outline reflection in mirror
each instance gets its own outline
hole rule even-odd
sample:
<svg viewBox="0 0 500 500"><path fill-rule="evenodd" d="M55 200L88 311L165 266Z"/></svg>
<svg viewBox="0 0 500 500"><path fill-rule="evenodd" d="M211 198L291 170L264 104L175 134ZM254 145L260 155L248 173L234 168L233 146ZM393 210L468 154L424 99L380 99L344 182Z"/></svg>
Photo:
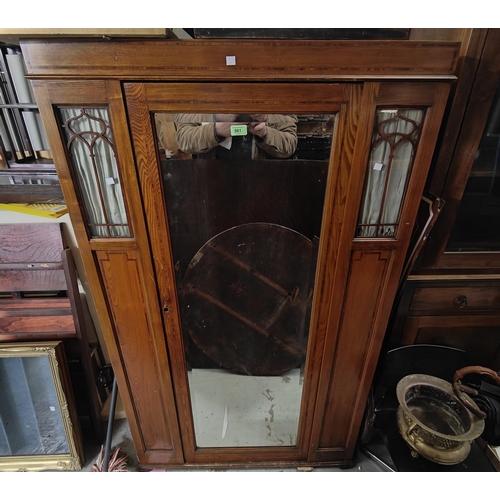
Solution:
<svg viewBox="0 0 500 500"><path fill-rule="evenodd" d="M270 159L274 158L285 159L306 159L329 160L334 115L307 115L254 113L228 114L171 114L157 113L155 118L161 156L170 159Z"/></svg>
<svg viewBox="0 0 500 500"><path fill-rule="evenodd" d="M317 256L335 116L255 113L217 114L156 114L155 119L169 229L174 260L196 444L200 447L296 446Z"/></svg>
<svg viewBox="0 0 500 500"><path fill-rule="evenodd" d="M176 126L176 138L180 148L184 152L207 158L248 158L257 159L270 157L279 158L288 158L292 156L297 146L297 136L296 117L292 115L244 114L227 114L205 115L180 114L175 116Z"/></svg>
<svg viewBox="0 0 500 500"><path fill-rule="evenodd" d="M36 358L17 357L0 359L0 392L2 396L0 400L0 456L17 455L44 455L69 453L69 450L48 359L44 357Z"/></svg>
<svg viewBox="0 0 500 500"><path fill-rule="evenodd" d="M490 251L500 251L500 233L498 229L500 225L500 81L497 88L474 160L450 235L447 245L446 250L451 252Z"/></svg>
<svg viewBox="0 0 500 500"><path fill-rule="evenodd" d="M67 370L62 341L46 341L38 343L25 342L0 344L0 470L6 471L57 470L80 470L83 456L79 428L73 405L71 390L68 384L69 377Z"/></svg>

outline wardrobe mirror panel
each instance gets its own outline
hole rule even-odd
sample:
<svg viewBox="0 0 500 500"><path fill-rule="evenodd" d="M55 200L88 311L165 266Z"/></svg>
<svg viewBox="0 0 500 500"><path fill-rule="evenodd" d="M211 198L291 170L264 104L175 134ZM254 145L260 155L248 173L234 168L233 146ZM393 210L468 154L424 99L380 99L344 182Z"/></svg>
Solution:
<svg viewBox="0 0 500 500"><path fill-rule="evenodd" d="M196 443L200 447L296 446L312 302L324 199L336 116L256 113L215 114L155 114L157 143L173 255Z"/></svg>

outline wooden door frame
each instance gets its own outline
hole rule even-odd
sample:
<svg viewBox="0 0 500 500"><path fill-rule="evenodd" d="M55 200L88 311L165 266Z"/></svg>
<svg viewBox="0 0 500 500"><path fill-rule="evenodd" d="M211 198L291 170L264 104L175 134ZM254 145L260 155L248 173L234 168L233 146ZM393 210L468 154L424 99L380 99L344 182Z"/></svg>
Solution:
<svg viewBox="0 0 500 500"><path fill-rule="evenodd" d="M382 342L384 325L389 313L416 214L416 207L422 193L433 148L419 148L401 215L401 225L396 239L376 239L354 238L375 114L377 106L426 106L427 110L420 144L434 145L449 89L448 83L372 83L362 84L290 84L194 83L190 84L126 83L124 87L131 124L136 160L157 275L160 299L164 311L165 329L172 370L185 457L188 463L237 462L249 460L259 462L306 461L310 463L341 460L352 453L355 440L354 429L363 409L361 392L353 409L354 422L342 421L337 424L346 426L347 445L338 451L319 453L320 435L325 424L321 417L329 400L331 378L335 372L331 361L338 353L337 341L343 314L344 295L349 277L350 252L385 252L388 267L383 283L381 298L376 307L379 322L369 338L367 353L361 367L362 391L367 391ZM154 130L149 118L153 112L173 113L178 112L261 112L266 103L271 113L287 111L294 96L299 96L293 111L300 114L307 112L332 113L340 110L339 133L336 139L337 148L332 146L316 277L317 289L313 304L306 371L297 447L269 448L196 448L191 413L173 268L173 260L168 234L165 203L161 205L152 200L164 200L157 154L146 146L154 143ZM261 96L272 89L278 97L269 102ZM347 147L347 136L352 137L352 146ZM225 97L221 104L220 94Z"/></svg>
<svg viewBox="0 0 500 500"><path fill-rule="evenodd" d="M300 425L297 446L292 447L196 449L191 412L178 305L176 300L172 253L168 233L168 224L157 154L145 145L154 143L152 124L146 125L144 119L154 112L170 113L183 112L260 112L264 109L272 113L288 110L298 114L311 113L338 114L337 135L335 139L337 147L333 144L326 190L322 231L324 244L320 244L317 271L318 286L313 304L312 321L313 327L309 336L309 351L304 384L300 423L311 421L315 398L315 385L320 370L321 350L328 326L327 310L331 301L331 281L335 272L336 247L333 233L338 229L339 216L346 208L334 198L344 150L345 133L356 135L358 107L362 84L261 83L257 84L221 83L186 84L126 83L124 89L129 113L136 160L155 263L161 304L164 310L165 330L172 370L185 456L189 463L233 462L252 461L262 462L301 461L307 458L309 443L308 425ZM349 182L349 172L345 167L340 177L343 184ZM220 102L220 94L224 95L224 102ZM151 200L163 200L162 205ZM293 109L288 109L294 100ZM171 95L177 96L173 102Z"/></svg>

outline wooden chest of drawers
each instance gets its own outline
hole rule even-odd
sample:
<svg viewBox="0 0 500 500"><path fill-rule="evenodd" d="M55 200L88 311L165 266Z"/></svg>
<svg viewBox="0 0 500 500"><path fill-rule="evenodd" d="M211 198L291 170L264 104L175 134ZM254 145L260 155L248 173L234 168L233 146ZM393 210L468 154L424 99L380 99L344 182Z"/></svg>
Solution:
<svg viewBox="0 0 500 500"><path fill-rule="evenodd" d="M439 279L425 279L421 276L407 281L398 306L390 337L391 346L419 344L436 344L463 349L469 354L471 363L499 370L500 366L500 278L486 279L458 277L443 277Z"/></svg>
<svg viewBox="0 0 500 500"><path fill-rule="evenodd" d="M436 287L416 287L411 298L409 310L411 311L438 314L455 314L459 313L469 314L473 312L500 312L500 282L485 282L483 281L478 284L463 286L456 286L453 284L444 287L441 281Z"/></svg>

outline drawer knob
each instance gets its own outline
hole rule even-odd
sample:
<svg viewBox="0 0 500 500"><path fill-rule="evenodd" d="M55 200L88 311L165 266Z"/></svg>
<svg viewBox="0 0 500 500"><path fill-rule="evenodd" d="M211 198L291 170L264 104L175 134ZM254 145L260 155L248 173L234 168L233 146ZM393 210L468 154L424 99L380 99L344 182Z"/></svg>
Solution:
<svg viewBox="0 0 500 500"><path fill-rule="evenodd" d="M463 309L467 306L467 297L464 295L460 295L456 297L455 296L454 303L458 308Z"/></svg>

